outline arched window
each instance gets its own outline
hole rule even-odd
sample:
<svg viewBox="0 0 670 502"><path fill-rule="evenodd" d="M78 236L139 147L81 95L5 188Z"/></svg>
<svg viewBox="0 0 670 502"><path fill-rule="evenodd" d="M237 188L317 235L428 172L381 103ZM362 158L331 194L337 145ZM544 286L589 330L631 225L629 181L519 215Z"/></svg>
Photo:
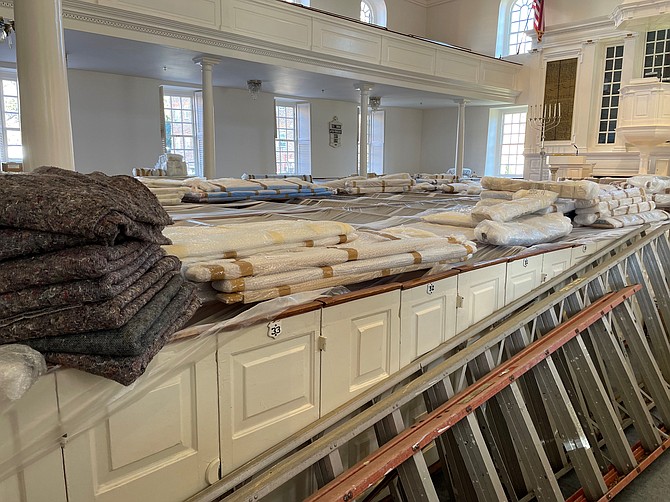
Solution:
<svg viewBox="0 0 670 502"><path fill-rule="evenodd" d="M387 22L387 14L386 5L384 0L361 0L360 7L360 20L365 23L372 24L385 27Z"/></svg>
<svg viewBox="0 0 670 502"><path fill-rule="evenodd" d="M310 0L284 0L285 2L297 4L301 4L301 5L309 7L310 5Z"/></svg>
<svg viewBox="0 0 670 502"><path fill-rule="evenodd" d="M502 56L507 55L528 53L531 48L531 38L527 36L526 31L532 30L534 25L533 0L502 0L499 13L498 34L497 41L496 54Z"/></svg>
<svg viewBox="0 0 670 502"><path fill-rule="evenodd" d="M360 20L365 23L372 24L374 23L374 18L371 6L366 0L362 0L360 7Z"/></svg>

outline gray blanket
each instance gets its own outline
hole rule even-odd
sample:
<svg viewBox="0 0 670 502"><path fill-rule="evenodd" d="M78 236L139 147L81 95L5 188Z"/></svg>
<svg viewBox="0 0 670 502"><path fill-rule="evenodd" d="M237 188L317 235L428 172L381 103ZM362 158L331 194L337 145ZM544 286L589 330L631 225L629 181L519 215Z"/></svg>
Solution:
<svg viewBox="0 0 670 502"><path fill-rule="evenodd" d="M22 229L4 228L0 228L0 261L37 254L52 252L66 248L78 246L93 243L93 240L82 237L70 235Z"/></svg>
<svg viewBox="0 0 670 502"><path fill-rule="evenodd" d="M116 246L90 245L67 249L26 258L18 258L0 263L0 293L17 291L30 287L41 286L79 280L96 279L127 268L140 260L142 256L160 249L159 245L136 241L130 241Z"/></svg>
<svg viewBox="0 0 670 502"><path fill-rule="evenodd" d="M164 227L172 222L169 216L152 193L140 182L129 176L107 176L101 173L84 174L52 167L41 167L31 173L0 175L0 227L6 227L58 233L83 237L100 243L112 245L120 238L126 237L161 244L170 243L161 233Z"/></svg>
<svg viewBox="0 0 670 502"><path fill-rule="evenodd" d="M31 287L16 291L0 294L0 319L31 311L84 303L99 302L113 297L119 294L138 280L154 265L165 256L165 252L160 247L153 245L148 245L137 258L121 269L112 271L99 278L57 283L44 286Z"/></svg>
<svg viewBox="0 0 670 502"><path fill-rule="evenodd" d="M192 293L191 300L181 313L172 322L166 326L163 332L158 334L142 354L138 356L122 357L95 355L59 353L48 352L43 355L48 363L74 368L114 380L126 386L131 384L144 373L149 363L153 358L169 341L174 333L190 318L200 305L199 300Z"/></svg>
<svg viewBox="0 0 670 502"><path fill-rule="evenodd" d="M185 284L181 276L175 276L131 319L122 327L116 329L96 331L87 333L48 337L26 340L22 342L41 352L52 352L86 354L122 356L137 356L142 354L153 339L165 330L185 309L191 302L194 289L190 284Z"/></svg>
<svg viewBox="0 0 670 502"><path fill-rule="evenodd" d="M117 328L125 324L149 301L160 291L171 278L179 273L180 262L176 257L166 256L157 262L149 271L119 294L111 299L100 302L81 304L26 313L0 320L0 343L8 343L24 339L68 334Z"/></svg>

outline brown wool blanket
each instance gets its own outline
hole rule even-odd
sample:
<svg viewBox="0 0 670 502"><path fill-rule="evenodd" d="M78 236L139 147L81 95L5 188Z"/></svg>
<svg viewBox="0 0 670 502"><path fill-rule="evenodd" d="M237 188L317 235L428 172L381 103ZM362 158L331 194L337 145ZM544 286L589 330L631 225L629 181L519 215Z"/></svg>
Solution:
<svg viewBox="0 0 670 502"><path fill-rule="evenodd" d="M97 302L111 298L119 294L138 280L155 264L165 256L165 252L156 245L150 245L132 262L125 267L111 272L100 278L58 283L44 286L32 287L7 293L0 294L0 318L5 318L25 312L76 304Z"/></svg>
<svg viewBox="0 0 670 502"><path fill-rule="evenodd" d="M161 244L169 244L169 240L162 235L162 229L173 222L154 195L140 182L129 176L108 176L101 173L84 174L52 167L41 167L31 173L6 175L0 175L0 199L3 203L0 207L0 227L6 227L58 233L83 237L101 243L111 245L121 238L126 237Z"/></svg>
<svg viewBox="0 0 670 502"><path fill-rule="evenodd" d="M77 236L48 232L20 229L4 228L0 228L0 261L27 256L55 251L70 247L74 247L92 243L92 240Z"/></svg>
<svg viewBox="0 0 670 502"><path fill-rule="evenodd" d="M97 279L116 272L122 274L125 269L141 262L143 255L147 255L161 248L157 245L136 241L131 241L114 246L93 245L77 247L27 258L20 258L0 263L0 294L32 287L43 286L79 280Z"/></svg>
<svg viewBox="0 0 670 502"><path fill-rule="evenodd" d="M41 352L49 352L106 355L119 356L141 356L153 341L179 318L192 302L195 288L191 284L185 283L180 276L175 276L131 319L123 326L117 329L96 331L87 333L48 337L26 340L22 342Z"/></svg>
<svg viewBox="0 0 670 502"><path fill-rule="evenodd" d="M157 262L152 268L133 284L111 299L100 302L82 304L56 308L22 314L0 320L0 344L12 342L25 339L118 328L126 323L149 301L158 293L172 277L179 274L180 262L176 257L166 256Z"/></svg>
<svg viewBox="0 0 670 502"><path fill-rule="evenodd" d="M199 300L193 295L192 300L180 315L158 335L142 354L138 356L121 357L79 354L55 353L44 353L45 358L48 363L74 368L114 380L126 386L130 385L142 375L153 358L170 340L175 332L190 318L200 305Z"/></svg>

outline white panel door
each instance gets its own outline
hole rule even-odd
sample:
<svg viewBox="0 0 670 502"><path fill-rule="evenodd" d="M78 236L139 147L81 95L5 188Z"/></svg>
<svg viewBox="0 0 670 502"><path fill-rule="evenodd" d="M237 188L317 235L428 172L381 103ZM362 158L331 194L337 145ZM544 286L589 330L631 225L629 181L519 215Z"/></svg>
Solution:
<svg viewBox="0 0 670 502"><path fill-rule="evenodd" d="M548 252L543 254L542 277L542 283L550 280L559 275L570 267L572 263L572 253L573 248L567 248Z"/></svg>
<svg viewBox="0 0 670 502"><path fill-rule="evenodd" d="M150 366L160 363L167 364L180 357L186 358L181 371L152 387L146 394L67 443L64 448L64 454L69 502L107 502L181 501L207 486L206 475L209 464L217 465L219 452L216 362L216 335L203 341L189 340L169 345L158 354ZM92 387L108 385L121 388L120 384L74 370L58 372L58 390L61 407ZM203 343L201 348L191 351L191 343Z"/></svg>
<svg viewBox="0 0 670 502"><path fill-rule="evenodd" d="M457 311L457 333L461 332L504 306L506 269L507 263L501 263L491 266L462 272L459 276L458 285L458 295L462 298L460 307Z"/></svg>
<svg viewBox="0 0 670 502"><path fill-rule="evenodd" d="M400 342L400 368L405 366L420 356L430 351L442 343L452 338L456 333L457 275L434 282L401 291L401 319Z"/></svg>
<svg viewBox="0 0 670 502"><path fill-rule="evenodd" d="M269 328L265 323L230 333L223 333L218 354L219 364L222 472L226 474L319 418L319 385L320 363L318 340L320 333L320 309L280 320L280 334L274 339L268 336Z"/></svg>
<svg viewBox="0 0 670 502"><path fill-rule="evenodd" d="M37 435L56 427L58 420L58 411L55 378L53 373L41 377L20 400L15 402L11 411L0 413L0 463L8 462L11 466L21 461L20 455L28 449ZM43 445L54 444L39 455L39 459L31 463L21 472L13 475L0 482L0 502L67 502L62 453L57 437Z"/></svg>
<svg viewBox="0 0 670 502"><path fill-rule="evenodd" d="M542 278L542 267L543 259L541 254L537 255L531 256L508 262L507 267L507 274L505 290L505 305L506 305L535 289L541 284Z"/></svg>
<svg viewBox="0 0 670 502"><path fill-rule="evenodd" d="M592 242L590 243L576 246L572 248L571 265L574 265L586 259L590 256L597 251L597 242Z"/></svg>
<svg viewBox="0 0 670 502"><path fill-rule="evenodd" d="M323 308L322 334L326 339L326 349L322 352L321 413L326 414L378 382L399 370L400 324L400 290L393 291L329 307Z"/></svg>

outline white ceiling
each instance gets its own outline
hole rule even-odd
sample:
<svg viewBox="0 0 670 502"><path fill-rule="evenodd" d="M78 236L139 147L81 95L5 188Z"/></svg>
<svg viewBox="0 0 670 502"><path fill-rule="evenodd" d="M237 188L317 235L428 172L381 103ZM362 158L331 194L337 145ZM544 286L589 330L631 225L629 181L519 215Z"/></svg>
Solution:
<svg viewBox="0 0 670 502"><path fill-rule="evenodd" d="M65 30L65 40L68 68L95 71L150 78L172 83L200 85L200 67L193 62L193 58L201 54L192 51L72 30ZM354 89L355 80L298 70L275 65L263 64L225 57L213 70L214 86L245 89L247 80L254 79L262 81L262 91L288 97L328 99L355 102L359 102L359 93ZM390 106L416 108L437 108L455 106L454 99L458 97L386 85L376 84L370 94L382 97L382 106ZM0 61L15 63L15 49L10 49L3 43L0 47Z"/></svg>

